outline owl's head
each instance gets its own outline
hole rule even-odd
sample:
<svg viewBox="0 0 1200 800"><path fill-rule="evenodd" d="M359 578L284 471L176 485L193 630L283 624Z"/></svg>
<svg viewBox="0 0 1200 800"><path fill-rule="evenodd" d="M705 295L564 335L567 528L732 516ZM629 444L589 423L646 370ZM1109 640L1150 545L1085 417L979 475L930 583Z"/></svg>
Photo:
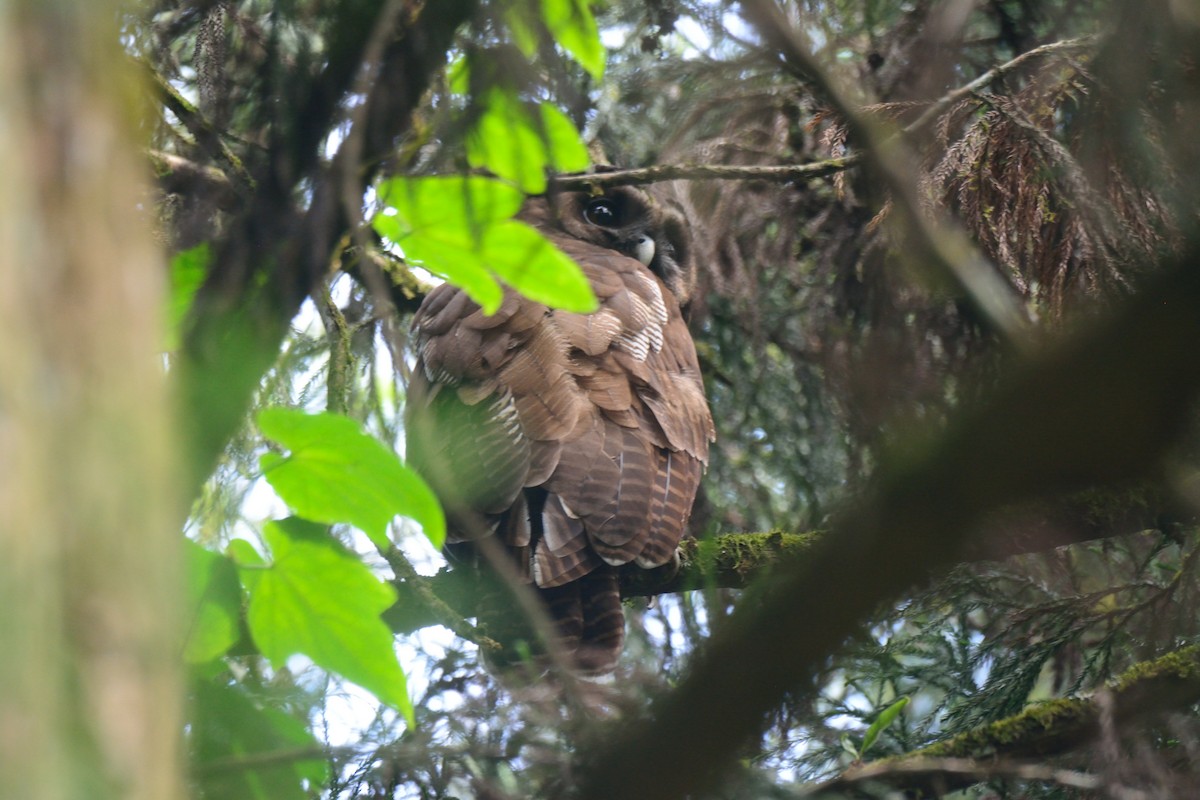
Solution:
<svg viewBox="0 0 1200 800"><path fill-rule="evenodd" d="M690 229L684 206L667 186L654 186L647 189L624 186L608 188L600 192L577 191L559 192L542 199L549 220L537 219L542 225L549 222L570 236L623 254L641 262L660 278L682 306L686 304L694 287L696 273ZM535 218L541 216L533 207Z"/></svg>

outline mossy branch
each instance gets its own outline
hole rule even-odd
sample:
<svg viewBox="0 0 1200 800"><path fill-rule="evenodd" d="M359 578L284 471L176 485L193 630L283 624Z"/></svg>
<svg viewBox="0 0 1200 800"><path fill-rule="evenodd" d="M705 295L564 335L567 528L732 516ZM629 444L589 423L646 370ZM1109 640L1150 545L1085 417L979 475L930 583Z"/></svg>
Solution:
<svg viewBox="0 0 1200 800"><path fill-rule="evenodd" d="M1045 503L1013 510L997 518L982 537L964 551L964 561L992 560L1025 553L1047 551L1059 546L1162 529L1172 517L1155 493L1145 489L1129 489L1117 492L1099 490L1073 494L1055 503ZM683 541L679 551L679 563L650 571L631 566L621 572L622 595L627 598L653 596L706 588L746 588L782 559L793 565L802 562L826 535L824 530L802 532L775 531L728 534L707 539ZM407 633L425 626L445 623L446 607L466 617L473 616L479 586L469 570L444 569L425 580L417 591L402 578L394 581L400 597L386 617L396 633ZM430 591L445 604L436 613L423 598Z"/></svg>
<svg viewBox="0 0 1200 800"><path fill-rule="evenodd" d="M229 212L237 212L245 199L238 187L222 170L210 165L203 165L174 154L157 150L148 150L147 154L159 185L166 193L190 194L211 197L217 208Z"/></svg>
<svg viewBox="0 0 1200 800"><path fill-rule="evenodd" d="M794 533L769 532L725 535L702 541L687 541L680 547L680 564L647 571L632 566L620 575L623 597L651 596L702 588L742 588L784 556L800 558L821 536L820 532ZM433 624L444 623L445 612L435 613L420 595L427 587L450 608L465 616L474 616L474 602L480 586L469 570L444 569L423 581L424 587L418 590L402 579L393 582L400 595L396 604L384 616L396 633L405 633Z"/></svg>
<svg viewBox="0 0 1200 800"><path fill-rule="evenodd" d="M965 760L986 759L990 762L1058 755L1087 746L1101 736L1107 714L1115 730L1127 731L1130 724L1200 702L1200 646L1191 646L1131 667L1108 687L1088 697L1059 699L1031 706L1019 714L991 723L906 755L853 768L834 780L814 788L814 793L841 791L868 783L885 784L893 788L939 794L986 780L985 769L959 769ZM956 765L953 769L940 768L945 763Z"/></svg>
<svg viewBox="0 0 1200 800"><path fill-rule="evenodd" d="M164 106L174 114L193 137L196 143L214 159L224 164L232 175L238 187L254 190L256 183L242 161L223 141L221 132L214 128L195 105L190 102L164 78L153 69L146 67L149 79Z"/></svg>

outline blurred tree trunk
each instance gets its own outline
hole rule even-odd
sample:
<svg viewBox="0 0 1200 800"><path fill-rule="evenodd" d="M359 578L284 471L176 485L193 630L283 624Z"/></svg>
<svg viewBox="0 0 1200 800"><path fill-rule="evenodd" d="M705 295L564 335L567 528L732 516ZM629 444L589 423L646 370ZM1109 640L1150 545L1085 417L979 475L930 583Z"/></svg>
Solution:
<svg viewBox="0 0 1200 800"><path fill-rule="evenodd" d="M178 513L161 351L163 258L151 241L133 123L135 91L119 48L116 3L61 0L17 0L0 4L0 361L0 796L13 798L120 797L167 800L180 796L181 697L175 604Z"/></svg>

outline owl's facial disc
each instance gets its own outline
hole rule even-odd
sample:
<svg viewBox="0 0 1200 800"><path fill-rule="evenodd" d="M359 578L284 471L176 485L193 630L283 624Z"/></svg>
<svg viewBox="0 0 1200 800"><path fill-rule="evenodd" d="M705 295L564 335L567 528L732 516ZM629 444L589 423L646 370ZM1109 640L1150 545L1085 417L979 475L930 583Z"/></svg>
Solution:
<svg viewBox="0 0 1200 800"><path fill-rule="evenodd" d="M656 244L653 238L643 233L636 236L630 241L631 251L632 255L645 266L649 267L655 256L656 250Z"/></svg>

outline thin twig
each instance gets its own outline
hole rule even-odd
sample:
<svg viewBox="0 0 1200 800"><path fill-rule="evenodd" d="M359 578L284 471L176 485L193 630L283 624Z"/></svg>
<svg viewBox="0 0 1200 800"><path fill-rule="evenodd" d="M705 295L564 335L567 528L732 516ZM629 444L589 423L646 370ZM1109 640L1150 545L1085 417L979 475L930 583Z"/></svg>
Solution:
<svg viewBox="0 0 1200 800"><path fill-rule="evenodd" d="M346 414L349 403L350 382L349 378L352 367L351 339L352 335L344 315L332 297L328 279L321 284L318 297L314 297L318 311L324 325L330 348L328 364L326 411L334 413Z"/></svg>
<svg viewBox="0 0 1200 800"><path fill-rule="evenodd" d="M974 94L1022 66L1028 61L1043 57L1076 50L1082 50L1095 45L1098 36L1085 36L1079 38L1064 40L1046 44L1020 54L1004 64L994 67L968 83L951 91L931 104L919 117L901 130L906 134L920 130L932 122L951 106L963 99Z"/></svg>
<svg viewBox="0 0 1200 800"><path fill-rule="evenodd" d="M458 636L486 650L498 651L503 648L500 644L469 623L433 592L427 580L419 574L399 549L393 546L382 553L398 579L403 581L406 585L429 610L435 619Z"/></svg>
<svg viewBox="0 0 1200 800"><path fill-rule="evenodd" d="M356 748L318 745L268 750L206 761L196 764L193 771L196 776L207 776L289 765L304 761L323 761L331 755L343 755L350 757L359 756L361 751Z"/></svg>
<svg viewBox="0 0 1200 800"><path fill-rule="evenodd" d="M935 787L944 783L947 792L965 785L1000 779L1012 779L1048 783L1067 788L1094 791L1103 789L1124 800L1139 800L1147 795L1143 792L1125 787L1113 786L1101 776L1067 769L1060 769L1040 764L994 761L983 762L962 758L922 758L900 761L885 761L866 765L849 770L842 776L811 788L802 796L817 796L835 791L841 791L871 783L908 786L915 784Z"/></svg>
<svg viewBox="0 0 1200 800"><path fill-rule="evenodd" d="M798 165L769 166L697 165L661 165L637 169L621 169L592 174L561 176L554 177L551 182L554 187L561 189L627 185L644 185L673 180L746 180L755 179L781 182L811 180L835 174L862 163L862 156L857 154L851 156L830 159Z"/></svg>
<svg viewBox="0 0 1200 800"><path fill-rule="evenodd" d="M621 169L586 175L556 176L551 183L561 189L642 185L675 180L764 180L776 182L805 181L826 177L863 164L862 152L843 157L816 161L798 165L742 166L707 164L660 165L637 169ZM1088 36L1050 43L1033 49L989 70L970 82L949 92L929 105L918 118L887 138L888 141L920 131L929 125L950 107L1037 58L1094 46L1097 37Z"/></svg>

